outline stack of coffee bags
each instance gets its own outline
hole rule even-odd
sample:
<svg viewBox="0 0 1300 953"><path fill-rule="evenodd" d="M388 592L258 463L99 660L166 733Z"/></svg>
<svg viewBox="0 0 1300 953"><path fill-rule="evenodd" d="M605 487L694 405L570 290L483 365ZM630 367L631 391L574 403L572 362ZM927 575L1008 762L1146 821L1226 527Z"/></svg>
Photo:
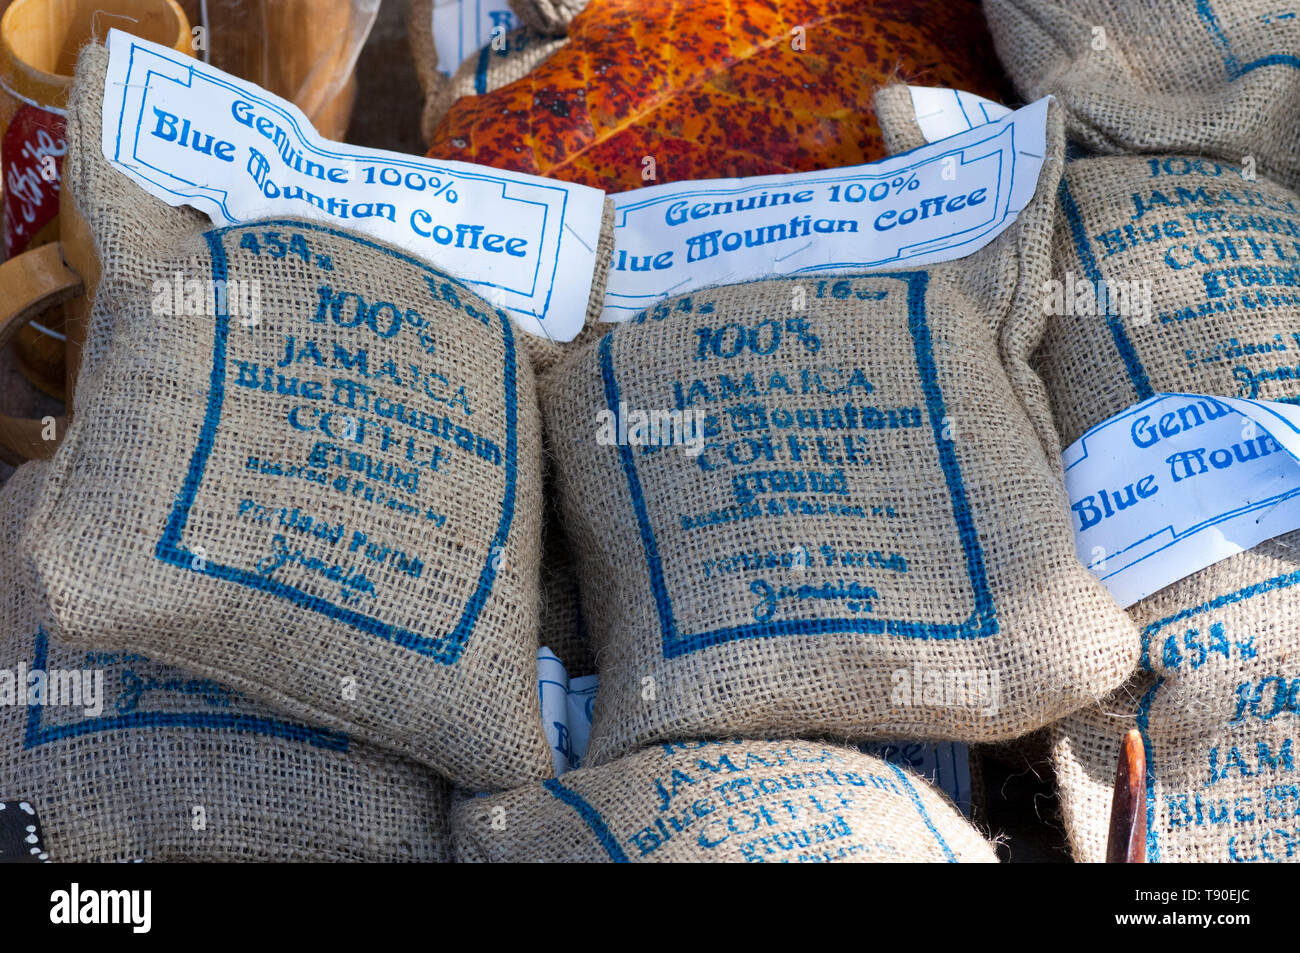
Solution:
<svg viewBox="0 0 1300 953"><path fill-rule="evenodd" d="M0 808L21 821L23 855L50 861L442 861L448 859L446 783L426 769L334 731L292 719L217 682L128 653L72 650L55 644L45 629L35 579L17 551L20 532L40 492L49 466L34 462L19 469L0 489Z"/></svg>
<svg viewBox="0 0 1300 953"><path fill-rule="evenodd" d="M76 419L37 492L21 544L46 607L50 642L72 650L137 653L230 686L299 720L387 748L471 788L504 788L551 775L552 768L537 708L536 654L541 512L540 422L528 360L520 354L509 319L457 280L379 242L307 222L277 221L210 230L193 210L166 208L109 165L101 155L101 112L108 52L95 45L83 50L69 116L69 185L95 239L102 275L92 314L88 350L103 352L82 369ZM153 311L156 283L177 276L260 289L261 320L241 323L229 314L164 319ZM288 246L309 254L275 254Z"/></svg>
<svg viewBox="0 0 1300 953"><path fill-rule="evenodd" d="M994 739L1014 738L1070 713L1119 686L1133 670L1138 644L1132 624L1075 557L1056 441L1038 382L1023 367L1032 342L1015 318L1039 310L1064 143L1060 115L1048 107L1047 155L1034 198L1005 233L968 258L913 270L841 276L833 294L816 294L817 282L779 278L699 290L664 302L567 356L541 378L542 404L557 466L564 526L577 552L584 615L602 678L584 778L592 778L594 813L604 813L604 785L671 774L672 765L655 761L685 738ZM705 448L696 459L675 449L611 446L597 438L601 413L626 414L628 408L684 408L697 403L705 411ZM930 676L959 674L988 687L983 706L927 705L923 685ZM713 355L708 342L724 329L739 343ZM768 331L747 350L746 328ZM544 804L538 790L518 796Z"/></svg>
<svg viewBox="0 0 1300 953"><path fill-rule="evenodd" d="M1098 290L1127 289L1130 305L1051 319L1034 364L1045 383L1063 446L1128 407L1162 392L1294 402L1300 395L1294 357L1300 314L1296 298L1300 197L1293 190L1300 167L1295 119L1300 25L1267 3L1154 0L1059 2L987 0L986 9L1001 54L1023 96L1056 95L1066 109L1069 129L1087 148L1116 155L1079 157L1066 165L1054 242L1055 280ZM1141 631L1143 675L1100 705L1056 725L1054 750L1064 812L1075 853L1082 860L1102 860L1116 754L1126 729L1139 727L1147 747L1149 861L1283 860L1296 858L1295 789L1291 779L1297 649L1300 645L1300 594L1296 557L1300 534L1287 533L1187 576L1134 604L1128 611Z"/></svg>

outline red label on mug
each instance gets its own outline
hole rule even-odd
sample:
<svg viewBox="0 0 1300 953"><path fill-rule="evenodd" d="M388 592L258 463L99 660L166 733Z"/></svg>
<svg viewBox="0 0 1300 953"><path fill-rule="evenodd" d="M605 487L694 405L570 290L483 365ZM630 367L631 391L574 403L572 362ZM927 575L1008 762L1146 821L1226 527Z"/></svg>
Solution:
<svg viewBox="0 0 1300 953"><path fill-rule="evenodd" d="M66 152L66 121L64 116L25 103L18 109L4 135L2 149L5 202L4 231L5 258L9 258L24 251L37 232L57 216L63 158Z"/></svg>

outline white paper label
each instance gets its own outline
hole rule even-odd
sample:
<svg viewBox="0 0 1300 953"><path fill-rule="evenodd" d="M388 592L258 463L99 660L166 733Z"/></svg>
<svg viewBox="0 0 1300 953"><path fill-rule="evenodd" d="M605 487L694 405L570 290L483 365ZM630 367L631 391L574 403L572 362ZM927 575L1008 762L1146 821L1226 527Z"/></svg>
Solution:
<svg viewBox="0 0 1300 953"><path fill-rule="evenodd" d="M557 775L581 767L588 745L599 676L592 675L570 679L563 664L549 648L542 647L537 656L541 713L546 736L551 749L554 768Z"/></svg>
<svg viewBox="0 0 1300 953"><path fill-rule="evenodd" d="M1062 453L1078 556L1125 607L1205 567L1300 526L1300 407L1278 402L1181 394L1158 394L1091 429Z"/></svg>
<svg viewBox="0 0 1300 953"><path fill-rule="evenodd" d="M503 36L518 25L518 21L505 0L435 0L432 13L432 33L438 60L438 72L450 77L465 60L493 41L494 34Z"/></svg>
<svg viewBox="0 0 1300 953"><path fill-rule="evenodd" d="M391 243L473 285L487 301L510 312L522 329L560 341L572 340L585 321L603 205L601 190L461 162L432 160L322 140L296 106L264 90L162 46L113 30L109 35L110 58L103 108L103 155L152 195L173 206L188 205L203 211L218 225L237 224L268 217L298 217L337 226Z"/></svg>
<svg viewBox="0 0 1300 953"><path fill-rule="evenodd" d="M830 274L918 266L964 257L978 251L1009 227L1033 196L1045 152L1047 99L1040 100L998 121L896 157L869 164L815 172L734 179L703 180L655 186L613 196L616 206L615 243L602 319L622 322L662 299L712 285L736 283L770 276Z"/></svg>
<svg viewBox="0 0 1300 953"><path fill-rule="evenodd" d="M925 140L932 143L1003 118L1012 112L1010 108L968 92L944 88L908 86L916 121Z"/></svg>

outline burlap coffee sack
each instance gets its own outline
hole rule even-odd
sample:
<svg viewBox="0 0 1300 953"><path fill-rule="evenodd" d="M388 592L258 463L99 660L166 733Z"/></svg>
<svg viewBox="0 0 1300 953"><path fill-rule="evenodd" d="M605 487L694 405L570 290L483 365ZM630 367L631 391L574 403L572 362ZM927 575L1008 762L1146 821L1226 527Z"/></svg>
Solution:
<svg viewBox="0 0 1300 953"><path fill-rule="evenodd" d="M452 806L453 853L460 862L931 862L996 863L994 849L940 792L919 778L876 757L815 742L765 741L702 741L658 744L608 765L569 772L561 778L488 797L468 799Z"/></svg>
<svg viewBox="0 0 1300 953"><path fill-rule="evenodd" d="M578 558L585 618L602 676L588 763L599 765L651 741L734 735L998 740L1029 732L1114 689L1131 673L1138 649L1133 626L1076 558L1050 415L1040 431L1023 408L1028 399L1002 369L1002 333L1013 315L1040 311L1063 142L1058 112L1049 110L1049 151L1036 196L1012 228L974 256L922 270L819 279L777 279L703 290L665 302L562 361L541 380L542 405L557 462L564 524ZM694 459L679 446L641 451L597 442L601 411L670 409L687 403L706 412L707 447ZM721 364L695 360L709 329L763 324L785 336ZM966 686L925 695L923 684Z"/></svg>
<svg viewBox="0 0 1300 953"><path fill-rule="evenodd" d="M525 26L505 33L502 48L494 49L490 43L460 64L451 77L433 87L427 96L422 121L422 130L426 143L431 141L434 129L454 103L461 97L483 95L522 78L567 42L566 38L545 36Z"/></svg>
<svg viewBox="0 0 1300 953"><path fill-rule="evenodd" d="M1267 179L1244 180L1239 166L1191 156L1084 157L1068 162L1059 195L1060 212L1054 243L1054 280L1072 282L1059 301L1045 288L1043 311L1056 311L1091 288L1109 291L1114 313L1092 316L1073 305L1070 313L1050 317L1035 364L1046 384L1064 446L1091 427L1157 392L1182 392L1275 400L1293 398L1299 392L1286 358L1300 311L1288 289L1294 283L1296 252L1291 246L1300 235L1300 195Z"/></svg>
<svg viewBox="0 0 1300 953"><path fill-rule="evenodd" d="M1290 356L1300 316L1294 295L1294 236L1300 236L1300 196L1264 178L1244 179L1241 168L1199 156L1083 157L1067 163L1059 197L1053 293L1044 295L1044 310L1060 311L1064 300L1112 299L1112 313L1051 316L1034 364L1044 379L1063 445L1140 400L1162 391L1292 401L1299 393ZM1150 745L1152 831L1169 846L1151 848L1163 859L1228 859L1232 827L1263 837L1250 823L1178 823L1182 795L1203 801L1268 796L1271 777L1225 779L1206 785L1208 751L1217 748L1221 766L1234 747L1252 759L1260 744L1275 752L1284 743L1282 719L1237 718L1238 691L1287 671L1284 660L1300 646L1300 608L1295 589L1298 534L1292 532L1194 573L1129 607L1144 640L1143 667L1151 673L1143 690L1104 701L1103 711L1128 712L1125 718L1083 714L1061 725L1055 747L1062 798L1076 850L1084 859L1101 859L1116 752L1125 729L1139 721Z"/></svg>
<svg viewBox="0 0 1300 953"><path fill-rule="evenodd" d="M18 534L38 495L46 464L34 463L21 468L0 491L0 801L16 811L26 802L44 853L53 861L444 861L448 859L446 783L427 770L331 730L303 724L218 683L126 653L68 650L47 638L30 570L18 556ZM30 672L45 672L44 693L29 698Z"/></svg>
<svg viewBox="0 0 1300 953"><path fill-rule="evenodd" d="M510 6L525 26L544 36L562 36L567 33L569 23L586 7L588 0L510 0Z"/></svg>
<svg viewBox="0 0 1300 953"><path fill-rule="evenodd" d="M1065 443L1134 403L1160 391L1284 400L1300 396L1294 373L1293 332L1300 327L1300 309L1287 289L1295 280L1294 236L1300 236L1300 196L1267 180L1245 181L1237 167L1195 157L1082 158L1067 164L1056 241L1057 277L1128 289L1130 302L1149 297L1150 309L1098 317L1059 317L1051 319L1038 360ZM1222 758L1234 744L1243 752L1261 743L1275 750L1282 742L1277 721L1234 720L1238 686L1287 672L1281 661L1300 648L1300 601L1296 560L1300 534L1290 533L1196 572L1132 606L1129 612L1152 645L1144 657L1150 670L1166 680L1152 698L1149 716L1155 776L1169 793L1191 792L1191 778L1205 775L1206 752L1218 744ZM1172 857L1227 859L1225 836L1198 824L1176 832L1162 812L1153 830L1165 824ZM1164 641L1186 639L1188 633L1208 654L1176 644L1170 658L1197 656L1197 667L1165 665ZM1248 789L1220 783L1203 792L1216 797ZM1077 775L1062 777L1063 800L1084 797L1069 788ZM1238 643L1253 643L1254 659L1244 657ZM1114 745L1122 731L1102 739Z"/></svg>
<svg viewBox="0 0 1300 953"><path fill-rule="evenodd" d="M1300 92L1300 20L1267 0L985 0L985 10L1000 58L1022 95L1030 100L1049 93L1059 98L1066 111L1068 133L1096 151L1108 153L1160 153L1186 151L1241 163L1251 155L1259 170L1293 186L1300 182L1300 128L1296 106Z"/></svg>
<svg viewBox="0 0 1300 953"><path fill-rule="evenodd" d="M25 541L53 618L51 636L80 647L136 652L231 684L294 715L388 747L474 787L508 786L550 775L550 762L538 712L535 662L541 522L540 425L528 361L519 355L509 320L461 283L389 247L323 226L283 220L205 231L192 212L167 209L105 164L99 152L99 118L106 53L96 46L84 53L69 116L77 197L96 240L103 273L91 324L112 323L110 350L79 381L77 419L59 451ZM257 323L226 314L158 316L153 283L179 275L197 281L219 277L260 289ZM165 211L174 215L156 233L143 225ZM195 298L206 308L216 299L209 289Z"/></svg>

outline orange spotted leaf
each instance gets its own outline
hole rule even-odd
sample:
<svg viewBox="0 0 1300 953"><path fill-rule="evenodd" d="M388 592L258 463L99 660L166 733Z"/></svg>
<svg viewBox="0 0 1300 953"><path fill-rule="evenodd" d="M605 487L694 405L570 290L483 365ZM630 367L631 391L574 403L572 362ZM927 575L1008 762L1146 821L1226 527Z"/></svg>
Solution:
<svg viewBox="0 0 1300 953"><path fill-rule="evenodd" d="M1003 79L977 2L960 0L593 0L571 24L568 44L526 76L491 93L459 99L435 131L429 155L553 177L617 192L668 181L800 171L856 164L881 158L885 153L871 103L876 88L891 80L963 88L994 99L1003 98ZM654 158L654 180L643 178L646 157Z"/></svg>

